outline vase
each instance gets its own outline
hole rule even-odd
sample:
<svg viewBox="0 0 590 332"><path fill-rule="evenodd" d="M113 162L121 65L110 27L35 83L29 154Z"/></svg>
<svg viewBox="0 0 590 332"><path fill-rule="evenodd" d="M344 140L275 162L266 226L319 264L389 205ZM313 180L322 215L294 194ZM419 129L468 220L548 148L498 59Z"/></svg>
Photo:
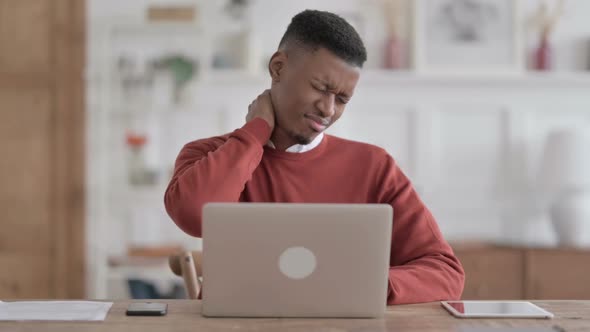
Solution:
<svg viewBox="0 0 590 332"><path fill-rule="evenodd" d="M540 71L547 71L551 69L552 61L552 48L550 44L549 39L547 34L543 33L539 41L539 44L535 50L533 56L533 69Z"/></svg>
<svg viewBox="0 0 590 332"><path fill-rule="evenodd" d="M402 41L396 36L392 34L387 40L385 44L384 55L384 68L389 69L401 69L404 64L404 60L403 56L404 50Z"/></svg>
<svg viewBox="0 0 590 332"><path fill-rule="evenodd" d="M580 190L566 193L555 202L550 210L551 217L556 234L560 245L570 247L590 247L590 191Z"/></svg>

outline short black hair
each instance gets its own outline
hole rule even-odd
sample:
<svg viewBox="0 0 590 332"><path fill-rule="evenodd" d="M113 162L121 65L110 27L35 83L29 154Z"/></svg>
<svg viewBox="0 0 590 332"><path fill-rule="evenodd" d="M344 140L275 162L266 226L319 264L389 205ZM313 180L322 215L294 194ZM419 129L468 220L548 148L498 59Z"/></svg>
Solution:
<svg viewBox="0 0 590 332"><path fill-rule="evenodd" d="M320 48L324 48L330 51L340 58L352 65L361 68L366 60L367 56L365 47L361 38L357 32L346 20L339 16L330 12L314 10L305 10L294 16L291 21L279 44L279 48L287 44L295 43L300 46L309 47L314 51Z"/></svg>

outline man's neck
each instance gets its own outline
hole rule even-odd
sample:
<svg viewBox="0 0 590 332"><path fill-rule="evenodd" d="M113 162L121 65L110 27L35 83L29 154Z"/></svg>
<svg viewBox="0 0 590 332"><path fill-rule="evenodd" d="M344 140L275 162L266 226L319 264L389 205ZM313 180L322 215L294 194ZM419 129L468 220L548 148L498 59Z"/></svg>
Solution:
<svg viewBox="0 0 590 332"><path fill-rule="evenodd" d="M277 150L284 151L290 147L298 143L289 136L283 129L278 127L279 126L275 126L275 129L272 134L270 139Z"/></svg>

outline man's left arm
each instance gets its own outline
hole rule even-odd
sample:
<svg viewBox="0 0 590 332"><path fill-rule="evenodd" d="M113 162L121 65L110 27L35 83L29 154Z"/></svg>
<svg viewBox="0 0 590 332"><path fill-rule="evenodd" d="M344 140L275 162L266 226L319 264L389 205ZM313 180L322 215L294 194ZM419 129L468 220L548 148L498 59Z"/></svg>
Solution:
<svg viewBox="0 0 590 332"><path fill-rule="evenodd" d="M388 203L393 206L394 212L390 262L388 296L387 301L388 305L397 304L428 302L442 300L454 300L459 299L463 290L465 275L462 267L449 245L444 239L431 213L418 196L409 180L389 155L380 172L379 194L378 201L382 203Z"/></svg>

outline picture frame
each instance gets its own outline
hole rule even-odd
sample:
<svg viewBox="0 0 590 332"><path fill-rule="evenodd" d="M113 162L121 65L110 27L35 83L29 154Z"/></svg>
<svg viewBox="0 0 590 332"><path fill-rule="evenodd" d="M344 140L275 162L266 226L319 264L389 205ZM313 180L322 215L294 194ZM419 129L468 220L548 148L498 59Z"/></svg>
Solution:
<svg viewBox="0 0 590 332"><path fill-rule="evenodd" d="M524 72L524 59L522 37L522 27L520 21L520 0L413 0L413 66L416 72L422 74L483 75L516 75Z"/></svg>

